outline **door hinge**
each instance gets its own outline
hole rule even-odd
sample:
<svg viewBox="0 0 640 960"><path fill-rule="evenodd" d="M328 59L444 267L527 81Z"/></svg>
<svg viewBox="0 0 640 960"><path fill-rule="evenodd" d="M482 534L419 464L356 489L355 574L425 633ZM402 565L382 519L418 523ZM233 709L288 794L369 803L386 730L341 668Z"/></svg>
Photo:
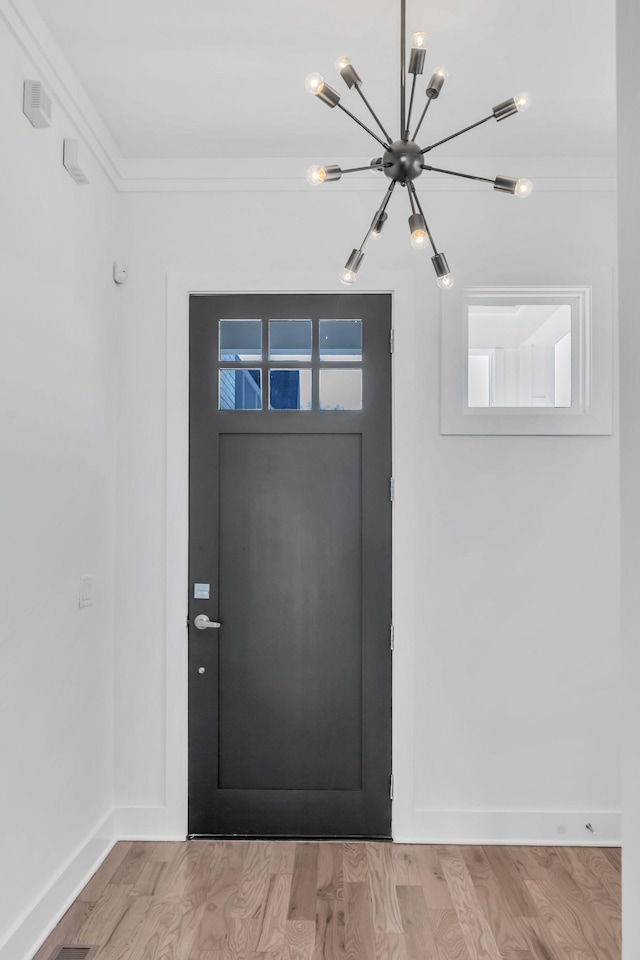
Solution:
<svg viewBox="0 0 640 960"><path fill-rule="evenodd" d="M390 777L390 800L392 800L393 802L394 796L394 778L392 774Z"/></svg>
<svg viewBox="0 0 640 960"><path fill-rule="evenodd" d="M394 481L394 477L390 477L390 501L392 502L394 501L395 487Z"/></svg>
<svg viewBox="0 0 640 960"><path fill-rule="evenodd" d="M393 651L394 649L394 626L392 622L390 625L390 650Z"/></svg>
<svg viewBox="0 0 640 960"><path fill-rule="evenodd" d="M394 353L395 341L395 332L393 328L390 331L390 353L392 354Z"/></svg>

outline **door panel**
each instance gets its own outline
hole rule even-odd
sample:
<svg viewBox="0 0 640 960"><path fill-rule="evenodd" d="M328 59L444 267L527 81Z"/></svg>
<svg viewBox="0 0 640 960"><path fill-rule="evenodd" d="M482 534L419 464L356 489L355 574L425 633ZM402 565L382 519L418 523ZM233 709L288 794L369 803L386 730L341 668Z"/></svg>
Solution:
<svg viewBox="0 0 640 960"><path fill-rule="evenodd" d="M220 571L220 617L226 627L219 651L221 675L232 680L220 688L219 727L219 786L224 789L361 789L361 472L360 437L352 435L252 434L220 437L220 500L226 507L220 518L220 553L226 560ZM337 754L332 747L337 741L342 747ZM237 612L227 619L226 610Z"/></svg>
<svg viewBox="0 0 640 960"><path fill-rule="evenodd" d="M190 313L189 833L195 835L294 836L390 836L391 656L389 646L391 584L390 421L389 295L341 295L191 296ZM220 630L196 630L194 617L203 613L222 624ZM209 584L209 598L195 598L194 584Z"/></svg>

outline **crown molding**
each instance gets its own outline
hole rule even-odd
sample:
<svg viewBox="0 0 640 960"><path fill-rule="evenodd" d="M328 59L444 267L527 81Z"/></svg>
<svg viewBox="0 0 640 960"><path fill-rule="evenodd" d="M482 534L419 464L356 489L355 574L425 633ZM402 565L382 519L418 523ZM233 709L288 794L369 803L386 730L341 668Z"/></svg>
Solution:
<svg viewBox="0 0 640 960"><path fill-rule="evenodd" d="M122 180L120 187L123 191L196 192L264 192L333 191L338 192L379 192L386 180L380 172L367 171L349 176L315 190L307 185L305 171L316 160L308 158L206 158L166 158L122 159L120 166ZM510 157L439 157L438 164L445 168L478 173L493 177L497 172L530 177L534 180L536 193L543 191L612 191L616 189L616 158ZM451 177L433 172L424 175L420 181L420 191L453 192L474 192L492 189L485 184ZM343 168L366 165L370 157L343 158L334 160ZM261 176L256 178L256 169L260 170Z"/></svg>
<svg viewBox="0 0 640 960"><path fill-rule="evenodd" d="M125 158L71 66L31 0L0 0L0 17L50 90L56 102L74 124L114 187L120 192L296 192L310 190L305 178L306 168L317 160L309 158ZM536 192L616 191L616 161L614 157L443 157L438 154L438 165L493 176L498 172L534 178ZM431 173L420 181L421 190L443 192L474 192L488 189L487 185ZM330 185L332 190L350 192L378 192L383 181L379 173L365 171ZM358 166L370 162L367 158L339 158L340 166Z"/></svg>

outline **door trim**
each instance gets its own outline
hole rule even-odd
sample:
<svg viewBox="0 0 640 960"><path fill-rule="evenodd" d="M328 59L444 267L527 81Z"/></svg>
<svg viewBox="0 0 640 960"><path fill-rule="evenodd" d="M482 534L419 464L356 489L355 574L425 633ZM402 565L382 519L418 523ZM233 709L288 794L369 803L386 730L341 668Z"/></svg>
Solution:
<svg viewBox="0 0 640 960"><path fill-rule="evenodd" d="M185 837L187 833L187 636L186 625L188 586L188 484L189 298L190 294L305 293L336 293L336 281L333 273L310 272L293 274L285 271L250 273L168 273L167 278L166 501L165 622L166 661L165 780L164 805L146 810L144 835ZM410 271L380 271L361 293L392 293L392 325L396 335L392 364L392 465L397 491L392 520L392 599L395 629L392 698L392 743L395 792L392 814L392 835L401 832L401 825L410 816L413 806L413 642L414 630L412 604L414 574L408 550L398 548L398 526L403 527L402 541L407 544L411 535L414 476L401 469L395 454L399 442L409 451L414 440L411 429L407 437L407 418L414 406L413 366L403 370L402 391L395 373L399 352L404 359L414 357L413 345L414 279ZM402 416L405 429L397 430Z"/></svg>

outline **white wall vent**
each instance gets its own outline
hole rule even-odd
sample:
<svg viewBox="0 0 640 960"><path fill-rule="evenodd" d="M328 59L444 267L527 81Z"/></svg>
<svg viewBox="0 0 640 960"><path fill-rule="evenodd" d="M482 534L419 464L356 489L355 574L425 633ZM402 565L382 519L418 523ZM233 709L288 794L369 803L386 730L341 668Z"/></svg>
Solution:
<svg viewBox="0 0 640 960"><path fill-rule="evenodd" d="M84 162L84 157L81 145L78 140L66 138L63 145L63 164L65 168L69 173L76 183L83 185L88 184L89 180L83 169Z"/></svg>
<svg viewBox="0 0 640 960"><path fill-rule="evenodd" d="M52 117L52 99L42 83L38 81L25 80L24 84L23 105L23 111L25 115L34 127L41 128L50 126Z"/></svg>

